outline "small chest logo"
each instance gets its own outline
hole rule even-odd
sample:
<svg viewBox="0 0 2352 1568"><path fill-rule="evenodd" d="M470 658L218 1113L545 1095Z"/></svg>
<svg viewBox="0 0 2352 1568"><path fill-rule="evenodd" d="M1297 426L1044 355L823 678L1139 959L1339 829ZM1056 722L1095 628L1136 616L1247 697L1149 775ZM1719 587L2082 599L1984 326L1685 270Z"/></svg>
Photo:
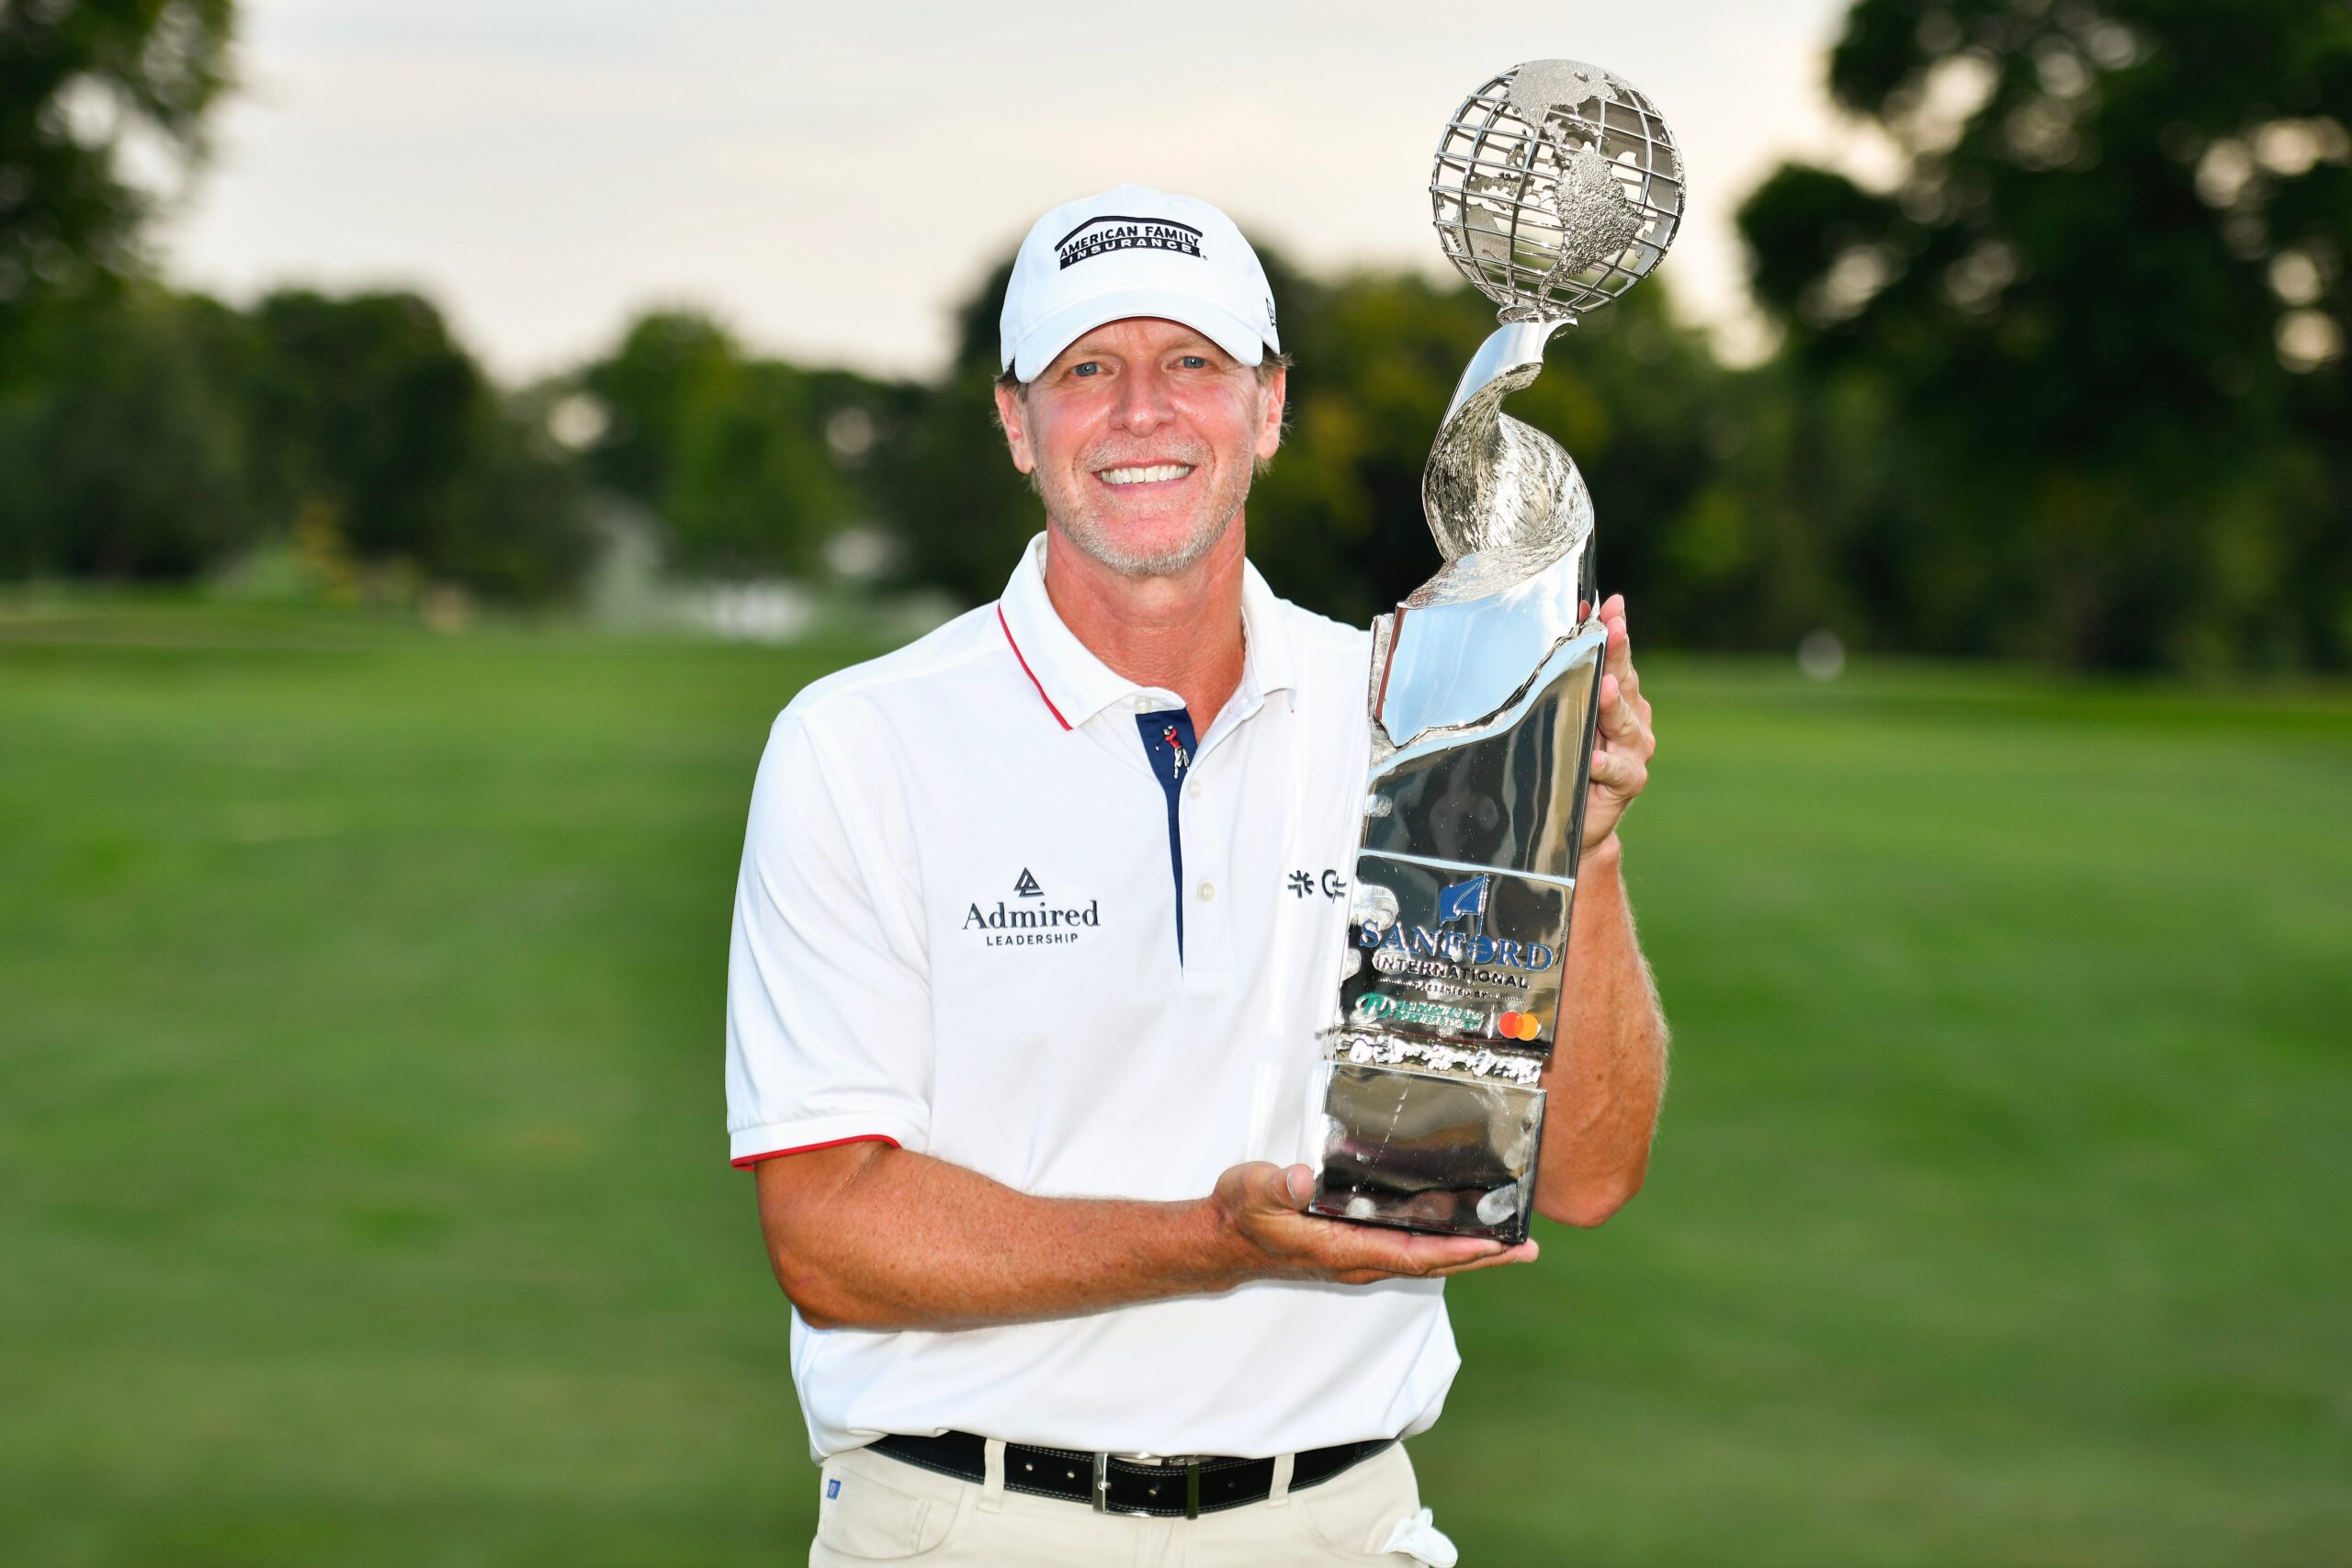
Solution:
<svg viewBox="0 0 2352 1568"><path fill-rule="evenodd" d="M1286 888L1296 898L1303 899L1318 892L1328 900L1336 901L1347 897L1348 884L1336 868L1325 867L1318 877L1311 869L1295 869L1288 874Z"/></svg>
<svg viewBox="0 0 2352 1568"><path fill-rule="evenodd" d="M1000 898L990 909L972 900L959 929L980 934L984 945L991 948L1069 944L1101 925L1099 899L1089 899L1084 907L1049 905L1045 889L1029 868L1023 866L1012 886L1013 902Z"/></svg>
<svg viewBox="0 0 2352 1568"><path fill-rule="evenodd" d="M1172 758L1171 772L1180 775L1189 764L1189 756L1182 741L1180 731L1176 726L1170 724L1163 729L1162 742L1169 748Z"/></svg>

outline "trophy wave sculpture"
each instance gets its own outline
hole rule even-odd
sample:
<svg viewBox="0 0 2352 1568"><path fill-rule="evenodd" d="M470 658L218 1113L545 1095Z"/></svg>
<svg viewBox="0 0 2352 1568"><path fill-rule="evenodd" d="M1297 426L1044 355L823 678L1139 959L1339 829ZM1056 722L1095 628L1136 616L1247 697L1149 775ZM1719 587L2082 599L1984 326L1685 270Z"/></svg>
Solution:
<svg viewBox="0 0 2352 1568"><path fill-rule="evenodd" d="M1323 1034L1323 1166L1310 1210L1332 1217L1425 1231L1524 1240L1532 1213L1545 1097L1540 1079L1555 1043L1606 641L1595 612L1592 501L1573 459L1555 439L1500 412L1504 397L1535 380L1549 337L1630 288L1665 255L1684 209L1681 155L1656 107L1621 78L1589 63L1527 62L1473 92L1445 127L1430 185L1435 226L1449 259L1499 308L1500 324L1471 359L1442 423L1423 475L1424 511L1445 564L1374 627L1370 687L1372 760L1336 1020Z"/></svg>

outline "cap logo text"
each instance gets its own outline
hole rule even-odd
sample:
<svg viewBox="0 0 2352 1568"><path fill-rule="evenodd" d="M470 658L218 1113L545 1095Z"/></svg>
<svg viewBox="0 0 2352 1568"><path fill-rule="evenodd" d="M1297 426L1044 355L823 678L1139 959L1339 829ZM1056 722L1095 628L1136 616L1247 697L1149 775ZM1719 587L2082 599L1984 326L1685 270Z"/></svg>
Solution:
<svg viewBox="0 0 2352 1568"><path fill-rule="evenodd" d="M1060 269L1110 252L1132 249L1161 250L1200 258L1203 231L1171 220L1108 214L1091 219L1072 230L1055 243Z"/></svg>

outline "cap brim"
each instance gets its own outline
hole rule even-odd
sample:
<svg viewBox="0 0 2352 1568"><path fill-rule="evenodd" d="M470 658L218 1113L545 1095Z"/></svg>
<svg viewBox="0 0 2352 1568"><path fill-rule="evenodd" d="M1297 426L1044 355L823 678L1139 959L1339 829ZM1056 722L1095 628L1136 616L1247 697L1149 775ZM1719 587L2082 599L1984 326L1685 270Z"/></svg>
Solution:
<svg viewBox="0 0 2352 1568"><path fill-rule="evenodd" d="M1018 344L1012 368L1023 382L1035 379L1063 350L1086 333L1107 322L1138 316L1173 320L1202 333L1238 362L1254 367L1261 363L1266 342L1257 327L1195 294L1157 288L1136 288L1112 290L1074 302L1035 325Z"/></svg>

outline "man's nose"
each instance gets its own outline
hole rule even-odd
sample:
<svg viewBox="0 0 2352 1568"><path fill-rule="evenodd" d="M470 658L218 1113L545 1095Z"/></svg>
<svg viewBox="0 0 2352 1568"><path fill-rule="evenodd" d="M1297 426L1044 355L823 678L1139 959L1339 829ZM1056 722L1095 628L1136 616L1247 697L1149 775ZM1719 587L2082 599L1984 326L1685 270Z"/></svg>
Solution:
<svg viewBox="0 0 2352 1568"><path fill-rule="evenodd" d="M1170 419L1172 412L1168 379L1157 365L1145 364L1124 377L1116 416L1121 426L1134 434L1148 434Z"/></svg>

